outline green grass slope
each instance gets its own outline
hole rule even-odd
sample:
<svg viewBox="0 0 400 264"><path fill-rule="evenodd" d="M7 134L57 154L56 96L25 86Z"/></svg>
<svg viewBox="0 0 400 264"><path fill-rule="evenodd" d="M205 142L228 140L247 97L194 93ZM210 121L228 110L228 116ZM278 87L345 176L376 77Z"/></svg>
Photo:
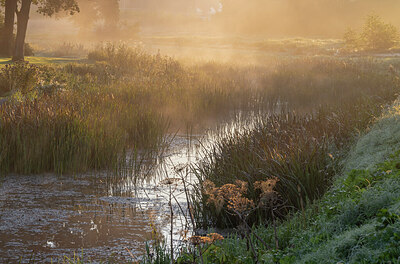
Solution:
<svg viewBox="0 0 400 264"><path fill-rule="evenodd" d="M398 100L357 143L345 164L345 174L337 180L333 188L324 198L321 202L319 214L310 221L310 227L295 237L291 241L293 248L287 251L285 259L292 263L400 263L400 103Z"/></svg>
<svg viewBox="0 0 400 264"><path fill-rule="evenodd" d="M311 217L305 223L307 227L301 231L291 230L298 234L286 238L287 248L274 256L274 260L280 263L400 263L400 104L398 100L357 143L346 161L344 174L338 178L330 192L326 194ZM289 233L293 223L288 222L282 226L281 234ZM295 217L294 221L299 221Z"/></svg>
<svg viewBox="0 0 400 264"><path fill-rule="evenodd" d="M400 149L400 126L399 122L400 110L400 101L396 101L392 107L386 112L370 130L367 135L361 138L354 147L349 157L346 161L345 168L347 172L353 169L372 169L377 163L381 163L386 159L395 151Z"/></svg>

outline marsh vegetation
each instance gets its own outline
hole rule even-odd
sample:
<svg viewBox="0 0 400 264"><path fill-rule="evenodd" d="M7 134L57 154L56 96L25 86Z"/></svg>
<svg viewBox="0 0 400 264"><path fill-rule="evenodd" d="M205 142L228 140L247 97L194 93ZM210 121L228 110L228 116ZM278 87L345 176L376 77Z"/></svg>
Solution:
<svg viewBox="0 0 400 264"><path fill-rule="evenodd" d="M213 132L212 143L202 150L201 160L197 163L184 163L186 173L196 176L196 180L188 182L193 193L186 192L186 205L195 222L191 227L195 233L210 228L236 228L245 224L243 231L249 239L256 234L251 230L251 226L275 226L299 211L305 216L307 208L320 199L332 185L352 144L396 97L399 90L398 61L368 58L331 57L327 56L290 58L277 56L266 64L245 66L223 63L187 64L166 56L146 54L143 50L115 44L107 44L98 47L90 52L86 61L39 65L22 63L4 65L0 70L2 96L0 138L1 150L0 167L3 174L34 174L51 172L64 176L93 171L111 171L106 182L119 184L122 179L131 179L136 193L141 183L135 179L141 166L138 156L157 163L162 152L168 147L168 136L182 130L185 134L201 134L220 123L234 121L240 115L245 122L223 132ZM210 189L206 189L207 183L219 188L239 181L247 184L240 194L247 201L249 208L234 214L228 210L229 194L220 198L228 203L210 203ZM271 192L276 196L266 209L263 203L263 182L276 179ZM284 247L275 236L272 241L265 237L261 239L263 247L280 249ZM162 248L163 240L159 238L155 250L169 259L167 250ZM255 241L252 259L258 261L259 245Z"/></svg>
<svg viewBox="0 0 400 264"><path fill-rule="evenodd" d="M398 190L400 136L398 130L400 74L398 18L392 15L398 4L391 0L375 14L370 12L378 1L291 1L211 1L189 6L188 1L167 2L59 0L52 1L0 0L0 51L4 56L0 61L0 261L83 263L92 261L154 263L395 263L400 259ZM60 18L52 27L38 15L29 16L31 6L41 14ZM62 39L55 33L42 33L49 29L65 33ZM134 13L142 25L131 18ZM281 17L290 17L284 24Z"/></svg>

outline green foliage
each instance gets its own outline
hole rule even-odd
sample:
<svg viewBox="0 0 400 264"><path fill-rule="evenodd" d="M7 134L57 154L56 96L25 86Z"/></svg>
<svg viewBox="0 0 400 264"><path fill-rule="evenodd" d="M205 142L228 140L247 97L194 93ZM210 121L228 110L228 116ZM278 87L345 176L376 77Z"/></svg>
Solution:
<svg viewBox="0 0 400 264"><path fill-rule="evenodd" d="M377 124L371 127L366 137L363 137L356 143L346 161L345 171L349 171L353 169L370 169L377 162L383 162L392 153L400 148L400 144L399 137L400 139L399 124L400 112L398 111L400 102L396 101L389 111L382 116Z"/></svg>
<svg viewBox="0 0 400 264"><path fill-rule="evenodd" d="M71 15L72 15L76 13L80 11L79 10L78 4L76 0L32 0L33 4L37 5L37 11L42 14L46 16L50 16L50 17L60 12L67 12Z"/></svg>
<svg viewBox="0 0 400 264"><path fill-rule="evenodd" d="M374 169L353 171L346 177L338 178L333 188L324 196L322 200L309 207L304 214L295 214L278 226L278 236L281 246L281 250L267 250L261 244L257 245L260 253L259 260L265 263L398 263L400 259L400 165L400 152L397 153L383 163L375 165ZM206 263L255 263L243 238L232 235L215 246L215 250L209 252ZM273 232L272 227L261 226L253 230L268 243L273 243ZM356 185L363 179L370 179L370 183L361 187Z"/></svg>
<svg viewBox="0 0 400 264"><path fill-rule="evenodd" d="M20 94L22 96L29 96L35 93L39 95L50 94L57 92L63 89L66 85L67 80L65 75L61 72L57 71L50 67L37 65L24 62L20 62L13 64L8 64L0 69L0 96L7 95L7 94L13 96L16 94Z"/></svg>
<svg viewBox="0 0 400 264"><path fill-rule="evenodd" d="M171 262L171 258L170 253L169 255L167 251L167 247L163 242L159 242L154 245L154 247L150 247L146 242L146 255L145 253L143 260L140 262L143 264L170 264Z"/></svg>
<svg viewBox="0 0 400 264"><path fill-rule="evenodd" d="M282 250L276 251L263 250L262 245L259 246L264 263L399 263L400 257L400 150L394 153L390 147L392 140L400 139L400 135L394 134L392 139L384 137L380 144L387 149L380 154L387 157L385 161L377 160L371 160L369 165L364 164L357 170L350 170L342 176L337 178L333 186L324 196L321 200L308 207L305 212L292 215L278 226L278 236ZM250 254L242 253L246 249L245 240L237 237L231 237L225 239L220 246L227 258L235 259L242 257L248 262L236 262L239 263L252 263ZM393 115L398 115L396 103L375 125L379 127L383 133L392 130L391 122L400 123ZM274 239L272 227L261 226L254 231L267 242L272 244ZM375 137L373 129L359 140L368 141L368 137ZM380 145L371 145L370 149L380 148ZM352 149L352 157L356 153L363 154ZM213 263L225 263L216 261Z"/></svg>

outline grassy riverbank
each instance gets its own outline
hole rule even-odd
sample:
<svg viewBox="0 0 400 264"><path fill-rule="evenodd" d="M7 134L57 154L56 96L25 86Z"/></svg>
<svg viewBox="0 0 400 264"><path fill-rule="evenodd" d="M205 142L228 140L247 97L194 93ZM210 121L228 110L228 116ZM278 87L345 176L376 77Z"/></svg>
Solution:
<svg viewBox="0 0 400 264"><path fill-rule="evenodd" d="M196 243L196 250L200 246L204 263L254 263L256 259L261 262L295 263L310 255L311 261L325 256L317 250L333 250L336 236L367 223L387 217L394 219L397 212L384 216L380 209L393 209L385 202L369 212L370 204L366 204L360 209L356 203L368 202L365 193L383 190L384 176L375 186L370 175L382 172L374 165L389 158L385 166L396 163L390 153L400 150L397 140L397 110L387 114L372 126L385 108L396 99L400 90L399 61L395 59L317 57L277 57L261 66L252 66L212 63L197 65L187 65L168 57L146 54L139 50L108 45L89 53L87 62L58 64L28 64L6 65L1 68L0 92L5 99L0 102L0 172L26 174L48 172L63 174L97 169L124 170L128 153L135 155L141 150L155 153L165 145L164 136L169 133L184 130L201 131L223 121L232 120L238 113L257 117L251 125L230 133L221 134L216 143L194 170L199 179L194 196L193 213L197 228L234 228L238 230L220 242L215 241L211 244ZM193 254L193 243L185 242L179 249L181 263L201 262L198 252ZM159 248L157 252L165 256L157 261L157 254L144 262L169 263L167 251ZM338 255L342 259L352 260L348 252L357 250L351 247ZM397 167L385 170L392 178L395 187ZM266 194L271 195L273 203L265 207ZM232 192L241 198L229 204ZM268 192L263 191L263 181L271 185ZM228 210L240 208L239 217ZM241 216L253 229L248 231ZM206 182L213 184L212 190L205 188ZM386 241L377 239L377 243L387 246ZM358 209L361 216L351 216ZM340 230L330 226L340 223ZM211 203L210 194L215 193Z"/></svg>
<svg viewBox="0 0 400 264"><path fill-rule="evenodd" d="M259 117L252 127L245 127L230 134L221 136L211 150L204 155L204 159L194 170L199 180L195 201L197 226L206 228L210 225L220 228L236 227L241 221L227 209L221 210L220 205L209 203L210 195L204 185L208 182L220 187L226 184L233 184L238 180L248 183L248 191L244 196L258 205L261 191L256 189L256 182L277 178L278 182L274 189L279 195L279 200L285 205L275 209L278 218L283 218L295 208L300 210L305 204L319 199L332 184L333 177L341 170L341 161L359 133L365 130L382 111L382 107L393 102L399 91L399 84L396 75L392 76L375 65L362 64L364 68L359 65L345 69L325 62L306 69L286 69L286 74L278 72L286 77L281 79L286 85L280 85L279 95L292 107L293 111L284 111ZM257 209L248 216L248 224L257 224L273 218L270 212ZM273 89L269 95L275 95Z"/></svg>
<svg viewBox="0 0 400 264"><path fill-rule="evenodd" d="M240 232L241 228L237 229L239 233L226 236L223 241L214 241L203 237L195 243L191 238L182 248L176 263L258 263L338 263L399 263L400 259L400 136L400 102L396 101L393 106L386 110L351 148L349 155L343 159L342 170L332 178L333 182L321 199L308 204L304 209L290 214L286 219L277 219L274 225L272 221L253 226L247 240ZM143 263L169 263L170 257L159 247L152 258L147 258Z"/></svg>
<svg viewBox="0 0 400 264"><path fill-rule="evenodd" d="M284 78L285 82L280 91L283 98L297 107L294 112L279 112L258 118L253 126L242 128L230 134L221 137L194 170L199 180L194 198L194 213L197 228L226 228L234 228L237 235L231 234L221 242L213 241L208 237L196 237L183 242L178 263L376 263L384 261L399 261L398 242L398 209L395 204L400 194L392 189L393 185L397 188L400 171L398 154L390 155L400 150L397 129L399 125L397 103L389 112L385 112L399 94L396 66L390 66L385 70L384 64L376 64L372 67L357 67L345 70L336 76L336 67L310 63L315 67L308 76L309 68L289 70L291 78ZM151 263L167 263L164 250L158 248L156 258L145 260ZM302 84L316 93L309 92L310 101L302 100ZM320 89L328 83L330 90L323 93ZM330 92L329 100L324 101L324 96Z"/></svg>
<svg viewBox="0 0 400 264"><path fill-rule="evenodd" d="M123 46L106 45L91 52L86 62L56 64L54 60L38 60L45 63L4 65L0 74L0 94L3 98L0 105L0 172L4 174L11 173L22 173L26 174L46 172L69 173L98 169L116 169L124 165L126 152L133 150L157 150L164 144L164 134L187 130L200 131L224 120L230 120L239 112L256 112L271 113L285 109L308 113L320 105L330 105L342 101L349 102L362 93L372 97L392 96L391 89L395 81L396 69L389 71L390 62L383 60L322 57L301 57L292 59L277 57L261 66L246 66L212 63L188 66L169 57L147 54L140 50Z"/></svg>
<svg viewBox="0 0 400 264"><path fill-rule="evenodd" d="M190 68L169 57L146 54L139 50L121 46L107 45L99 48L89 54L87 63L72 63L54 64L55 60L42 60L27 64L10 64L1 68L0 79L0 94L3 98L0 107L0 172L5 174L10 173L29 173L52 172L62 173L79 172L94 169L118 169L125 160L125 153L129 151L158 150L164 143L164 136L168 133L175 133L180 130L201 128L205 124L230 115L237 110L247 108L258 108L260 104L249 106L256 94L248 92L251 88L247 88L248 80L243 80L244 72L234 78L228 67L221 66L221 73L209 74L212 66Z"/></svg>
<svg viewBox="0 0 400 264"><path fill-rule="evenodd" d="M252 236L257 248L258 259L262 263L398 263L400 259L400 191L400 136L398 132L400 127L400 117L399 104L397 101L394 106L380 118L376 122L367 133L358 140L344 163L344 172L337 175L332 186L322 199L308 206L303 212L295 213L286 221L281 221L278 225L276 238L272 226L254 228L253 233L263 238L265 242L274 248L275 240L279 241L279 248L271 250L265 247ZM204 253L204 263L255 263L246 241L239 236L232 235L221 242L217 242Z"/></svg>

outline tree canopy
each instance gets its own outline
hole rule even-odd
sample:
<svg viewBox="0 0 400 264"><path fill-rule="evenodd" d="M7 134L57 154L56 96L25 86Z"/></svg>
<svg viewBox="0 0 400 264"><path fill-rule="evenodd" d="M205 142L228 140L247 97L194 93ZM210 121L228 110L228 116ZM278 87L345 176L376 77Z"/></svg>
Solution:
<svg viewBox="0 0 400 264"><path fill-rule="evenodd" d="M63 12L67 12L69 15L73 15L78 12L79 12L79 9L78 4L76 0L32 0L32 3L38 6L38 12L46 16L52 16L57 13Z"/></svg>

